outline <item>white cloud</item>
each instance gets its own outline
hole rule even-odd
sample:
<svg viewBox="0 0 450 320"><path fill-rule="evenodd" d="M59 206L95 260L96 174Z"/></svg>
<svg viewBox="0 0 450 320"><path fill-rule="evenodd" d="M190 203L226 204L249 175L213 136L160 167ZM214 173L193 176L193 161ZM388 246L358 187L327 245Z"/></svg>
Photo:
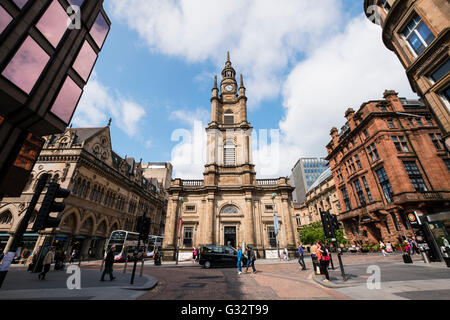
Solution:
<svg viewBox="0 0 450 320"><path fill-rule="evenodd" d="M99 81L95 73L94 73L85 88L83 94L72 121L75 126L82 127L105 126L109 118L113 117L113 124L118 126L122 130L129 136L133 137L137 136L140 124L146 114L144 107L131 100L122 98L119 93L113 92Z"/></svg>
<svg viewBox="0 0 450 320"><path fill-rule="evenodd" d="M112 16L126 22L129 27L137 32L150 49L161 53L180 57L192 62L212 61L218 66L222 66L225 61L226 51L230 50L232 61L238 62L237 71L244 74L247 88L253 95L249 102L251 106L266 98L273 98L279 94L282 82L281 75L287 65L296 60L299 52L307 52L320 39L339 27L340 12L340 2L333 0L312 1L308 0L286 0L282 1L262 0L234 0L222 1L200 0L112 0L110 3Z"/></svg>

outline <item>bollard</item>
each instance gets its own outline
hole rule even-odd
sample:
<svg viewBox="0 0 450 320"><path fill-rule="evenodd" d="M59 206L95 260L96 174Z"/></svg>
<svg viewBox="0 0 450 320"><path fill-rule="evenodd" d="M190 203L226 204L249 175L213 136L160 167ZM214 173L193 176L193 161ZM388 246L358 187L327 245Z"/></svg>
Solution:
<svg viewBox="0 0 450 320"><path fill-rule="evenodd" d="M424 261L425 263L430 264L430 260L426 252L427 251L422 251L421 253Z"/></svg>

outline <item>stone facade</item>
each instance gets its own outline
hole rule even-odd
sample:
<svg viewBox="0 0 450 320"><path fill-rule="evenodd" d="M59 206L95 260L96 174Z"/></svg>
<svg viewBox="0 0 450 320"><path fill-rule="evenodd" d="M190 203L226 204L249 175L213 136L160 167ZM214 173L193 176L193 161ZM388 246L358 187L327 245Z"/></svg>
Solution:
<svg viewBox="0 0 450 320"><path fill-rule="evenodd" d="M403 241L404 235L411 236L412 232L406 214L416 212L423 217L447 211L450 203L450 154L444 150L443 142L439 138L440 131L435 119L427 107L420 102L398 98L397 93L393 91L385 91L384 100L366 102L355 114L354 109L347 109L346 116L347 122L339 132L335 127L331 131L332 141L327 145L328 155L342 210L339 219L344 225L347 236L352 244L377 244L380 240L396 243Z"/></svg>
<svg viewBox="0 0 450 320"><path fill-rule="evenodd" d="M4 198L0 205L0 232L2 236L2 249L8 250L17 227L32 197L37 180L44 173L49 173L52 181L59 183L62 188L70 189L71 195L65 199L66 209L57 215L61 222L58 229L48 229L37 234L31 234L31 230L25 237L25 249L36 251L47 237L47 245L51 243L68 254L76 249L83 258L101 258L104 246L112 231L119 230L135 231L136 218L145 212L152 219L151 234L160 235L163 215L165 199L162 186L143 176L144 169L141 162L137 162L132 158L121 159L112 149L111 144L110 130L109 126L98 128L68 128L64 134L45 137L45 144L37 162L34 167L28 183L21 196L17 198ZM30 231L35 217L35 213L29 226ZM40 207L40 201L36 207L36 213ZM40 199L44 198L45 190Z"/></svg>
<svg viewBox="0 0 450 320"><path fill-rule="evenodd" d="M246 98L242 75L239 89L235 77L236 73L228 57L225 67L222 72L222 79L219 90L216 76L211 101L212 108L211 121L206 129L207 135L207 159L203 180L173 180L169 189L169 199L163 248L167 258L174 257L178 242L180 249L180 259L191 256L192 248L205 244L229 245L234 247L244 242L255 249L259 257L264 257L268 250L276 249L273 216L276 211L280 227L278 239L281 248L285 247L292 252L296 250L297 232L292 200L292 189L288 178L258 180L252 161L251 140L252 128L247 120ZM177 239L179 218L183 219L180 240Z"/></svg>
<svg viewBox="0 0 450 320"><path fill-rule="evenodd" d="M378 0L364 0L366 14L372 21L381 23L383 30L383 40L385 45L398 56L405 69L413 90L422 97L427 106L431 108L443 133L446 146L450 151L450 63L449 59L450 37L450 5L448 0L387 0L384 9L379 9L378 14L372 9L383 2ZM407 26L414 27L411 23L415 16L420 23L415 26L416 30L409 34L404 32ZM379 19L374 19L375 15L380 15Z"/></svg>
<svg viewBox="0 0 450 320"><path fill-rule="evenodd" d="M305 201L301 204L295 204L294 208L297 219L301 222L301 227L316 222L321 222L320 211L330 211L330 214L339 215L340 213L340 205L338 196L332 173L330 168L328 168L307 191Z"/></svg>

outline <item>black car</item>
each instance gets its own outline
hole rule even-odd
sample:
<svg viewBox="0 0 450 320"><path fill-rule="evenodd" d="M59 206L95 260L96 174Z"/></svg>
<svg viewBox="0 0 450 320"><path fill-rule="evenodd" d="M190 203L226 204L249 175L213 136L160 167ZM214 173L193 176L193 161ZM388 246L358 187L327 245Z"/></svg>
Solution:
<svg viewBox="0 0 450 320"><path fill-rule="evenodd" d="M233 248L225 246L206 245L201 248L199 264L203 266L207 269L211 268L212 266L231 267L237 267L237 250ZM243 252L241 262L244 267L247 263L247 258Z"/></svg>

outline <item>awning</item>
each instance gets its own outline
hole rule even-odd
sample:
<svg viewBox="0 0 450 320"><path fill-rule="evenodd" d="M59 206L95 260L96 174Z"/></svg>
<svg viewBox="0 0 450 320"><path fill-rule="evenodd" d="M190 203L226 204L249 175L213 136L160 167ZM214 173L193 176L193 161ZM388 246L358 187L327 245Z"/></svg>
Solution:
<svg viewBox="0 0 450 320"><path fill-rule="evenodd" d="M447 211L443 212L435 214L427 215L427 218L428 222L432 222L443 221L450 220L450 211Z"/></svg>

